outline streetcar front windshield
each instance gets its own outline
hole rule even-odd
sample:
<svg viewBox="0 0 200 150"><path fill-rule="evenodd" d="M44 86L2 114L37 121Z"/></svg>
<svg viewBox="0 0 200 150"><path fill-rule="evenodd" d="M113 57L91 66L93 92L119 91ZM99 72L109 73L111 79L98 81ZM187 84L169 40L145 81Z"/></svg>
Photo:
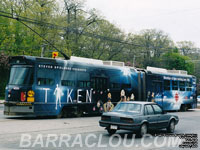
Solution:
<svg viewBox="0 0 200 150"><path fill-rule="evenodd" d="M15 66L11 67L10 75L9 84L12 85L28 85L33 84L33 69L32 67L20 66Z"/></svg>

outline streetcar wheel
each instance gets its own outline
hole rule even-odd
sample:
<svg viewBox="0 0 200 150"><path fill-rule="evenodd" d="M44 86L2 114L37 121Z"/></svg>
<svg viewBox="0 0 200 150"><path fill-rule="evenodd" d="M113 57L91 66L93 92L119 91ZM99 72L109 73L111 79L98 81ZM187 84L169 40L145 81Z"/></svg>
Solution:
<svg viewBox="0 0 200 150"><path fill-rule="evenodd" d="M183 111L184 112L188 110L188 109L187 105L183 105L185 104L181 105L181 111Z"/></svg>
<svg viewBox="0 0 200 150"><path fill-rule="evenodd" d="M77 109L75 113L76 118L77 117L81 117L83 114L82 110L78 109Z"/></svg>
<svg viewBox="0 0 200 150"><path fill-rule="evenodd" d="M59 118L63 118L64 114L64 110L62 109L58 115L55 117Z"/></svg>

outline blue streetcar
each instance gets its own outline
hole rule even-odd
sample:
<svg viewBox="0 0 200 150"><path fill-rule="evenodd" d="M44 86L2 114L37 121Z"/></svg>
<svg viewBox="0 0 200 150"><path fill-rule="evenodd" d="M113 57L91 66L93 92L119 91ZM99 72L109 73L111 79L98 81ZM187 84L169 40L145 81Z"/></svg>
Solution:
<svg viewBox="0 0 200 150"><path fill-rule="evenodd" d="M120 93L122 89L124 89L128 98L132 94L134 94L135 100L150 101L154 101L166 110L176 110L192 108L196 108L196 79L194 76L177 73L169 73L166 69L164 73L158 69L147 68L147 70L124 66L124 63L114 62L105 62L98 60L79 58L73 57L73 59L67 60L44 58L28 56L14 56L16 57L11 57L9 62L11 66L9 81L6 87L6 91L4 113L6 115L23 115L46 116L66 116L71 113L79 116L84 113L99 113L101 107L96 108L100 99L102 105L107 102L107 96L109 92L112 95L111 100L113 104L117 104L120 100Z"/></svg>

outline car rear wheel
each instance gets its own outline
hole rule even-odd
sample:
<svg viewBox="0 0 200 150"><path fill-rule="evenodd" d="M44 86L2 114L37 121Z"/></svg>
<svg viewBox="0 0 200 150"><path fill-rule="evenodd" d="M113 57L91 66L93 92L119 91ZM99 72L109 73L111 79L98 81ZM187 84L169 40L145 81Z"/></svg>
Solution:
<svg viewBox="0 0 200 150"><path fill-rule="evenodd" d="M143 137L146 133L147 135L148 129L148 127L146 123L142 124L139 131L137 135L139 136L137 137Z"/></svg>
<svg viewBox="0 0 200 150"><path fill-rule="evenodd" d="M115 129L113 129L107 128L107 132L111 135L115 134L117 130Z"/></svg>
<svg viewBox="0 0 200 150"><path fill-rule="evenodd" d="M173 120L171 120L168 127L167 128L167 132L172 133L174 133L175 127L175 121Z"/></svg>

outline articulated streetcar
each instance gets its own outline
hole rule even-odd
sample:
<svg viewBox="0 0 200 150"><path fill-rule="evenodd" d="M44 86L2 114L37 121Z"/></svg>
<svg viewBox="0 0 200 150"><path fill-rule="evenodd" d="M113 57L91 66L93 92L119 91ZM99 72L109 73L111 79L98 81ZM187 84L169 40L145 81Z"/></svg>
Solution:
<svg viewBox="0 0 200 150"><path fill-rule="evenodd" d="M73 57L69 60L54 59L29 56L14 56L16 57L11 57L9 62L11 66L10 71L10 77L6 89L4 113L6 115L23 115L46 116L66 116L71 113L78 115L85 113L99 113L102 108L97 106L99 101L103 104L107 102L107 97L108 93L111 93L111 101L115 106L120 100L120 93L122 89L125 91L126 97L128 97L134 94L135 100L146 101L154 101L160 105L165 110L176 110L194 108L196 107L196 78L182 71L174 72L168 70L150 67L146 69L139 69L125 66L122 62L96 60L83 58Z"/></svg>

